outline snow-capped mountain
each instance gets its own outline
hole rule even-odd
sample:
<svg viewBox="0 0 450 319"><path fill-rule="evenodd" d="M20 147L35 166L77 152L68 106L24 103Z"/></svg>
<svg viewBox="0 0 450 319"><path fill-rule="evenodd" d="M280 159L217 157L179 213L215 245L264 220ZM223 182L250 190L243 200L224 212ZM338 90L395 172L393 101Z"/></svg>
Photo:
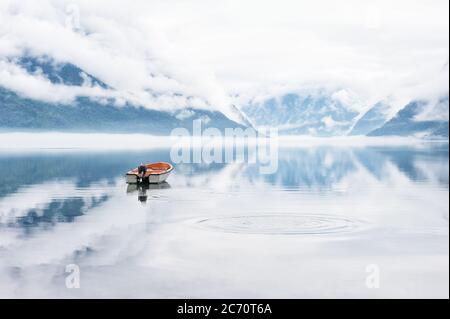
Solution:
<svg viewBox="0 0 450 319"><path fill-rule="evenodd" d="M444 137L448 138L449 121L448 118L449 100L447 96L434 103L427 101L412 101L399 111L394 117L379 128L369 133L368 136L382 136L389 135L406 136L427 137L431 138L436 137Z"/></svg>
<svg viewBox="0 0 450 319"><path fill-rule="evenodd" d="M193 120L201 119L204 128L215 127L220 129L249 126L260 127L277 127L280 134L324 136L363 135L377 136L392 135L428 137L448 137L448 95L437 102L415 101L408 104L389 120L390 106L387 102L379 102L363 113L359 113L359 108L335 92L319 91L304 94L290 93L261 100L254 100L234 110L240 119L240 123L231 120L221 112L201 109L194 106L170 111L153 110L128 101L118 104L113 94L101 96L83 95L83 88L95 88L94 92L116 92L113 87L71 63L59 63L48 57L23 56L9 60L28 74L44 78L54 85L78 89L80 93L70 102L52 102L31 97L26 97L10 88L0 86L0 130L36 130L126 132L142 132L154 134L169 134L173 128L180 127L191 129Z"/></svg>
<svg viewBox="0 0 450 319"><path fill-rule="evenodd" d="M365 135L382 126L388 119L388 115L390 106L384 102L378 102L360 117L353 127L349 135Z"/></svg>
<svg viewBox="0 0 450 319"><path fill-rule="evenodd" d="M240 108L255 127L275 127L279 129L280 134L292 134L305 135L324 136L345 135L352 126L358 112L345 105L331 94L322 93L302 95L292 93L276 98L270 98L261 102L250 103Z"/></svg>
<svg viewBox="0 0 450 319"><path fill-rule="evenodd" d="M244 126L233 121L220 112L201 109L193 107L169 112L149 109L127 102L119 106L113 98L78 95L72 102L51 102L23 96L18 92L0 85L0 130L39 130L121 132L138 132L156 134L169 134L173 128L182 127L192 130L192 120L201 119L203 127L215 127L221 129ZM58 63L48 57L31 57L27 56L10 60L31 75L43 77L53 84L68 87L96 87L102 90L114 92L114 88L76 66L69 63Z"/></svg>

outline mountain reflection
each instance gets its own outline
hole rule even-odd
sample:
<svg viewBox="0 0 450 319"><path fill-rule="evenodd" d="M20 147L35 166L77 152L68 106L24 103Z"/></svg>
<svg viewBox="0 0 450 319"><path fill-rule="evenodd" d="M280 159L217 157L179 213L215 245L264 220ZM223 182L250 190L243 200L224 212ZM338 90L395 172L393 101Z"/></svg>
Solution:
<svg viewBox="0 0 450 319"><path fill-rule="evenodd" d="M74 179L78 187L87 187L100 180L106 180L110 183L114 183L115 179L131 168L136 167L138 162L145 161L170 160L168 151L163 150L161 151L155 150L150 152L110 152L96 153L80 151L54 152L45 152L34 154L20 154L15 153L11 154L0 154L0 198L8 194L16 192L22 185L31 185L43 183L50 180L61 180Z"/></svg>
<svg viewBox="0 0 450 319"><path fill-rule="evenodd" d="M0 228L23 228L25 233L30 233L32 228L48 229L59 223L71 223L81 216L104 204L113 197L121 196L124 192L135 195L139 202L146 203L152 192L168 190L171 186L167 184L142 186L124 184L123 174L139 162L164 161L170 162L169 149L135 152L74 152L27 154L0 154ZM361 176L367 174L382 182L391 176L394 170L413 182L423 182L434 183L441 187L448 188L448 144L424 147L360 147L356 148L332 147L317 147L280 149L278 171L271 175L261 175L258 166L254 164L179 164L169 178L173 190L188 187L195 187L209 189L220 187L224 192L241 183L246 185L259 184L285 189L296 189L314 191L326 191L334 188L349 175Z"/></svg>
<svg viewBox="0 0 450 319"><path fill-rule="evenodd" d="M278 170L275 174L263 176L259 174L259 167L253 166L247 170L248 178L254 181L263 178L265 182L287 188L327 189L331 187L356 169L353 156L351 151L344 149L337 149L326 147L317 147L319 148L281 149L279 156Z"/></svg>
<svg viewBox="0 0 450 319"><path fill-rule="evenodd" d="M275 174L263 176L259 174L259 168L255 165L248 167L245 172L247 178L255 182L262 179L267 183L286 188L293 188L322 190L331 189L345 177L358 171L360 165L368 173L380 181L388 177L387 167L391 165L395 166L401 174L405 174L409 180L416 182L437 182L440 186L448 187L448 144L431 146L425 148L403 147L368 147L350 148L328 147L286 149L280 149L278 170Z"/></svg>
<svg viewBox="0 0 450 319"><path fill-rule="evenodd" d="M98 199L94 198L89 202L85 199L80 197L78 198L70 198L57 200L53 200L44 208L40 210L33 208L28 211L25 216L17 217L15 224L9 224L9 226L16 225L14 226L23 227L26 232L31 232L30 227L35 227L42 226L46 228L57 223L74 222L76 217L83 215L87 211L98 206L109 199L108 195L104 195Z"/></svg>

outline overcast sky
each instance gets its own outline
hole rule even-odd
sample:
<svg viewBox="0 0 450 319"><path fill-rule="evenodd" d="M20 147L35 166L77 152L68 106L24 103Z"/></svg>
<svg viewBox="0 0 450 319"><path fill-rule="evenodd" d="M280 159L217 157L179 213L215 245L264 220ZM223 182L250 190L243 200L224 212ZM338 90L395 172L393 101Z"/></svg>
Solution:
<svg viewBox="0 0 450 319"><path fill-rule="evenodd" d="M279 95L285 92L303 92L320 88L339 91L338 96L358 108L385 98L404 101L415 98L434 97L448 92L449 26L449 0L397 0L393 1L329 0L302 1L292 0L232 0L228 1L152 0L121 1L117 0L58 0L0 0L0 84L42 99L58 100L71 99L76 94L114 95L139 102L151 108L172 108L192 104L224 110L232 103L245 103L249 100ZM97 88L84 87L73 90L52 85L37 74L31 78L4 58L24 54L49 55L61 61L71 62L116 88L119 93L103 92Z"/></svg>

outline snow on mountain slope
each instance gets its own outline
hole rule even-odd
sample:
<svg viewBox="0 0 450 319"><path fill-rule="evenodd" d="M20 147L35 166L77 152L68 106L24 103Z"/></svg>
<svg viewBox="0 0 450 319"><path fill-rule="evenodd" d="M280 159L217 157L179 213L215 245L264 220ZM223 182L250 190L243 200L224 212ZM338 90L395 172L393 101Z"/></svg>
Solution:
<svg viewBox="0 0 450 319"><path fill-rule="evenodd" d="M448 96L440 99L436 102L426 101L412 101L403 108L390 120L381 127L369 133L370 136L385 136L389 135L406 136L426 137L433 138L439 137L448 138L448 129L449 125L448 114L449 102Z"/></svg>
<svg viewBox="0 0 450 319"><path fill-rule="evenodd" d="M276 98L270 98L260 102L246 104L241 109L254 125L258 127L274 127L278 128L281 134L292 134L305 135L324 136L345 135L352 125L354 120L359 113L336 98L331 94L324 93L300 95L293 93L289 93Z"/></svg>
<svg viewBox="0 0 450 319"><path fill-rule="evenodd" d="M360 117L351 130L349 135L365 135L378 128L382 126L388 119L389 105L383 102L378 102Z"/></svg>

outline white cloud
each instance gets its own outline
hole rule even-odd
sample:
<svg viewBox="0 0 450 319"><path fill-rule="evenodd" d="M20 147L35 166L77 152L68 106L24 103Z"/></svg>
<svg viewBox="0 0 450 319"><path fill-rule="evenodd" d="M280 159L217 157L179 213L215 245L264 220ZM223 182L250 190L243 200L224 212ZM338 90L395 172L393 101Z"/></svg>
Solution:
<svg viewBox="0 0 450 319"><path fill-rule="evenodd" d="M69 86L53 84L41 74L37 74L31 75L21 68L16 65L0 60L0 85L17 92L22 93L27 97L34 99L50 102L59 102L68 103L73 102L77 96L86 96L99 98L104 97L114 97L116 93L106 90L105 90L98 86L89 85L77 86Z"/></svg>
<svg viewBox="0 0 450 319"><path fill-rule="evenodd" d="M332 93L332 98L337 101L353 110L360 110L364 109L364 103L360 101L359 97L355 93L345 89L342 89Z"/></svg>
<svg viewBox="0 0 450 319"><path fill-rule="evenodd" d="M38 2L30 0L2 0L0 7L0 57L16 55L27 50L35 54L48 54L61 61L69 61L118 90L122 99L130 99L151 108L178 108L189 105L219 109L230 115L229 105L264 96L272 96L286 90L298 91L310 86L337 89L343 88L359 97L362 107L387 97L401 104L411 99L448 94L448 68L442 68L448 62L449 32L448 0L349 1L339 2L330 0L306 1L285 0L271 1L239 1L173 0L133 1L43 0Z"/></svg>
<svg viewBox="0 0 450 319"><path fill-rule="evenodd" d="M191 110L187 109L185 109L181 111L176 115L176 118L180 120L184 120L189 118L196 114L195 113L195 112Z"/></svg>
<svg viewBox="0 0 450 319"><path fill-rule="evenodd" d="M438 101L435 100L431 101L425 105L424 110L414 118L417 121L449 121L449 102L447 98L446 100Z"/></svg>

